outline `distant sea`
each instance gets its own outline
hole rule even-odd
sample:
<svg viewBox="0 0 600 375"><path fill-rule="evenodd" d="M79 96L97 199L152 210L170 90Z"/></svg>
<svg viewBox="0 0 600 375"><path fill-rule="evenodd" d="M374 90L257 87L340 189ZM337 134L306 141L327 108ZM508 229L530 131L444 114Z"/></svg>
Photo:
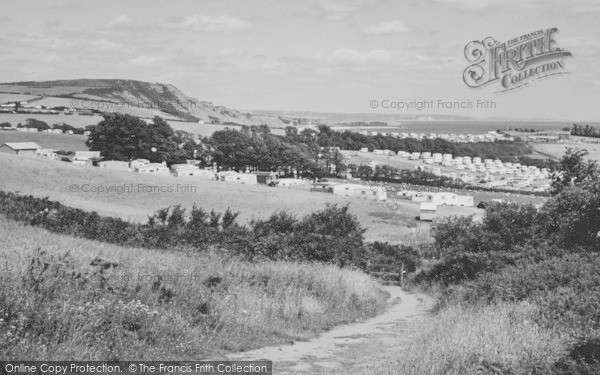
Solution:
<svg viewBox="0 0 600 375"><path fill-rule="evenodd" d="M499 129L503 130L520 128L523 129L548 130L561 130L564 128L571 128L574 122L555 122L533 121L449 121L409 121L411 120L392 125L381 127L342 127L345 129L362 130L382 132L429 133L469 134L480 134ZM600 123L586 123L593 126L600 126ZM333 128L338 128L334 124ZM583 122L579 124L587 124Z"/></svg>

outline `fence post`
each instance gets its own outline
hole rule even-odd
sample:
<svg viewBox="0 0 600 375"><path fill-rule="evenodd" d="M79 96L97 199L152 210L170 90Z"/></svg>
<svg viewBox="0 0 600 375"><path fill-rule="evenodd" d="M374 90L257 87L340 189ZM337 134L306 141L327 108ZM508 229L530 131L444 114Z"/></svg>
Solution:
<svg viewBox="0 0 600 375"><path fill-rule="evenodd" d="M402 263L401 261L400 272L400 287L403 288L404 269L403 261Z"/></svg>

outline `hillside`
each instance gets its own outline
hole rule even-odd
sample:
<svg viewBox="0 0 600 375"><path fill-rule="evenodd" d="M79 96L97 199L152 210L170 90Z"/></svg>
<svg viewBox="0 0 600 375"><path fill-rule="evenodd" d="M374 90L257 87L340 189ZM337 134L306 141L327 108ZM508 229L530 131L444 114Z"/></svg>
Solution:
<svg viewBox="0 0 600 375"><path fill-rule="evenodd" d="M429 223L414 221L419 212L418 203L406 201L385 204L309 191L309 186L290 188L273 188L262 185L252 186L205 180L185 179L168 176L146 175L130 172L104 170L99 168L41 159L35 159L0 153L0 170L12 178L0 180L0 190L41 197L48 197L73 207L130 220L145 222L148 216L159 209L178 204L189 209L195 204L208 210L224 211L228 208L241 213L239 219L243 222L256 218L264 218L279 210L287 210L295 215L302 216L324 208L328 204L350 205L350 210L367 230L365 234L366 241L387 241L394 243L420 242L429 238ZM481 210L469 207L444 207L438 212L439 216L480 214ZM96 191L100 188L113 189L113 191Z"/></svg>
<svg viewBox="0 0 600 375"><path fill-rule="evenodd" d="M25 100L32 105L50 107L61 107L85 109L94 109L107 112L123 112L145 118L151 118L156 115L172 120L193 121L203 121L207 123L233 123L243 125L257 125L266 124L272 127L282 127L286 125L276 117L265 115L252 115L187 96L173 85L132 80L108 79L77 79L75 80L41 81L17 82L0 84L0 94L4 102Z"/></svg>

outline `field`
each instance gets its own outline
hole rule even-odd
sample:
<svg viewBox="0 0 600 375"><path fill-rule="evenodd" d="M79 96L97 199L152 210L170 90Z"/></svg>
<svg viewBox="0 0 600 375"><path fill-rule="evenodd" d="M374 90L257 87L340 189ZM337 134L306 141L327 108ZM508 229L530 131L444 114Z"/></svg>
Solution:
<svg viewBox="0 0 600 375"><path fill-rule="evenodd" d="M16 93L36 95L42 95L42 94L50 96L55 95L62 95L76 93L82 91L82 87L78 86L55 86L49 87L41 85L35 86L27 86L7 84L0 84L0 92L6 93ZM13 95L15 94L8 94Z"/></svg>
<svg viewBox="0 0 600 375"><path fill-rule="evenodd" d="M376 374L387 374L419 375L426 374L454 375L473 374L517 374L516 372L503 372L503 369L518 369L518 374L531 374L531 369L542 364L551 363L559 359L565 350L565 344L569 339L565 332L555 331L540 327L535 320L537 309L535 305L527 303L504 303L506 304L473 307L453 306L445 309L429 320L427 327L420 327L420 331L414 334L416 338L402 355L377 369Z"/></svg>
<svg viewBox="0 0 600 375"><path fill-rule="evenodd" d="M241 130L241 126L230 125L208 124L200 124L196 122L175 121L170 120L166 122L175 130L180 130L184 131L201 136L206 137L212 135L212 133L216 131L223 130L226 128Z"/></svg>
<svg viewBox="0 0 600 375"><path fill-rule="evenodd" d="M20 123L25 123L27 119L34 118L45 122L51 126L56 123L63 122L77 128L82 128L88 125L95 125L104 119L102 116L67 115L17 114L12 114L0 113L0 123L5 122L9 122L15 127ZM212 135L215 131L222 130L226 128L241 130L241 126L233 125L207 124L200 124L196 122L190 122L169 120L170 117L156 111L153 112L147 109L130 108L121 112L143 117L148 118L154 115L158 115L166 119L174 130L181 130L204 137ZM285 133L283 129L271 129L272 134L282 135ZM70 99L59 99L64 100L70 101ZM57 98L51 98L47 100L56 99Z"/></svg>
<svg viewBox="0 0 600 375"><path fill-rule="evenodd" d="M447 120L429 121L423 121L407 120L391 115L381 115L380 121L388 122L391 125L383 127L355 127L335 126L335 128L342 129L351 129L357 131L363 131L361 130L391 133L391 132L422 133L473 134L481 134L500 129L514 128L518 128L542 130L560 130L565 127L570 127L572 123L562 122L530 121L493 121L461 120L451 121ZM366 116L361 120L355 119L350 121L373 121L377 116ZM347 118L342 121L348 121Z"/></svg>
<svg viewBox="0 0 600 375"><path fill-rule="evenodd" d="M380 165L388 165L395 168L404 169L414 169L418 166L427 166L420 160L409 160L406 158L398 156L376 155L372 153L362 153L354 151L340 151L345 155L352 156L344 161L348 164L367 165L374 160ZM546 200L544 198L513 194L485 192L466 192L463 194L473 195L474 199L475 205L483 201L488 201L492 199L502 199L515 202L524 203L531 203L536 204L541 203ZM454 167L442 166L435 164L435 166L441 168L443 173L458 172L463 174L466 170L456 170ZM483 177L484 173L471 173L479 177Z"/></svg>
<svg viewBox="0 0 600 375"><path fill-rule="evenodd" d="M34 95L16 94L0 93L0 104L8 102L22 101L26 101L38 98L38 96Z"/></svg>
<svg viewBox="0 0 600 375"><path fill-rule="evenodd" d="M194 254L120 247L51 233L44 230L14 223L0 215L0 257L3 269L0 279L0 357L6 360L38 359L69 360L185 360L216 358L226 352L244 351L262 346L307 339L320 330L373 315L381 311L386 298L377 283L361 272L323 265L280 262L248 263L221 255L208 253Z"/></svg>
<svg viewBox="0 0 600 375"><path fill-rule="evenodd" d="M229 208L240 213L240 221L267 217L277 210L288 210L292 213L300 216L322 209L328 204L350 205L350 210L367 230L365 236L367 241L388 241L402 244L426 241L429 237L429 223L415 222L415 217L419 215L419 204L407 201L379 202L370 202L358 199L308 191L309 186L290 188L273 188L262 185L251 186L213 181L182 179L169 176L151 176L128 172L102 170L98 168L55 161L0 154L0 168L8 178L0 180L0 189L41 197L48 197L74 207L135 221L146 221L148 216L159 209L178 204L189 209L193 205L222 212ZM482 214L482 210L466 207L441 207L438 216Z"/></svg>
<svg viewBox="0 0 600 375"><path fill-rule="evenodd" d="M18 123L25 123L27 119L32 118L45 122L51 126L56 123L63 122L74 127L82 128L88 125L95 125L103 119L101 116L74 115L36 114L19 114L21 113L14 114L0 113L0 122L7 122L11 123L13 127L16 127Z"/></svg>
<svg viewBox="0 0 600 375"><path fill-rule="evenodd" d="M583 143L575 144L563 144L541 143L530 143L536 151L549 155L559 160L565 152L567 148L571 148L584 149L589 152L587 159L600 161L600 144L587 144Z"/></svg>
<svg viewBox="0 0 600 375"><path fill-rule="evenodd" d="M72 134L74 135L52 133L32 132L4 131L0 131L0 145L9 142L35 142L43 148L47 148L55 150L76 151L84 151L89 149L85 144L87 136Z"/></svg>

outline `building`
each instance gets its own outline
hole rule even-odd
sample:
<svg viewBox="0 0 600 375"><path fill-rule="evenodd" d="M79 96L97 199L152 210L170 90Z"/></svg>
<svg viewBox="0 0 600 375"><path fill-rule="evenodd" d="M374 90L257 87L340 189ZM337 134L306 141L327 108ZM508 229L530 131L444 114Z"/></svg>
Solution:
<svg viewBox="0 0 600 375"><path fill-rule="evenodd" d="M146 165L150 163L150 161L146 159L134 159L134 160L130 162L130 167L134 170L139 167Z"/></svg>
<svg viewBox="0 0 600 375"><path fill-rule="evenodd" d="M98 162L98 167L113 170L115 170L130 171L130 167L128 162L124 161L110 160L106 161L102 161Z"/></svg>
<svg viewBox="0 0 600 375"><path fill-rule="evenodd" d="M378 201L387 201L387 194L384 188L377 186L371 186L356 184L339 184L333 186L333 194L343 196L347 196L369 200Z"/></svg>
<svg viewBox="0 0 600 375"><path fill-rule="evenodd" d="M216 173L216 177L218 181L227 182L232 182L250 185L257 185L257 180L256 175L240 173L232 171L224 171Z"/></svg>
<svg viewBox="0 0 600 375"><path fill-rule="evenodd" d="M134 171L140 173L146 173L161 174L168 175L170 171L165 162L161 163L150 163L143 165L134 168Z"/></svg>
<svg viewBox="0 0 600 375"><path fill-rule="evenodd" d="M170 169L174 176L179 177L190 176L194 176L198 174L199 174L199 168L191 164L173 164Z"/></svg>
<svg viewBox="0 0 600 375"><path fill-rule="evenodd" d="M255 171L250 173L256 176L257 183L262 184L267 184L267 185L274 181L278 179L279 175L275 172L265 171Z"/></svg>
<svg viewBox="0 0 600 375"><path fill-rule="evenodd" d="M55 159L57 158L57 154L51 149L41 149L37 155L43 158L56 160Z"/></svg>
<svg viewBox="0 0 600 375"><path fill-rule="evenodd" d="M462 206L473 207L474 205L473 196L468 196L458 195L454 193L446 192L420 192L412 195L412 200L420 202L429 202L438 205L458 206Z"/></svg>
<svg viewBox="0 0 600 375"><path fill-rule="evenodd" d="M301 179L289 178L285 178L287 179L279 179L274 181L269 184L270 186L281 187L286 187L305 184L305 181Z"/></svg>
<svg viewBox="0 0 600 375"><path fill-rule="evenodd" d="M424 221L434 221L436 220L437 210L437 205L433 203L429 202L421 202L420 205L420 211L419 220Z"/></svg>
<svg viewBox="0 0 600 375"><path fill-rule="evenodd" d="M35 156L41 152L42 147L37 144L33 142L14 142L6 143L0 146L0 152L4 153L21 155L26 156Z"/></svg>
<svg viewBox="0 0 600 375"><path fill-rule="evenodd" d="M75 151L75 153L72 159L72 163L77 164L90 164L90 165L102 159L100 151Z"/></svg>
<svg viewBox="0 0 600 375"><path fill-rule="evenodd" d="M195 165L187 163L188 164L175 164L171 165L171 171L174 176L179 177L196 177L208 180L215 179L215 173L211 170L201 169Z"/></svg>

